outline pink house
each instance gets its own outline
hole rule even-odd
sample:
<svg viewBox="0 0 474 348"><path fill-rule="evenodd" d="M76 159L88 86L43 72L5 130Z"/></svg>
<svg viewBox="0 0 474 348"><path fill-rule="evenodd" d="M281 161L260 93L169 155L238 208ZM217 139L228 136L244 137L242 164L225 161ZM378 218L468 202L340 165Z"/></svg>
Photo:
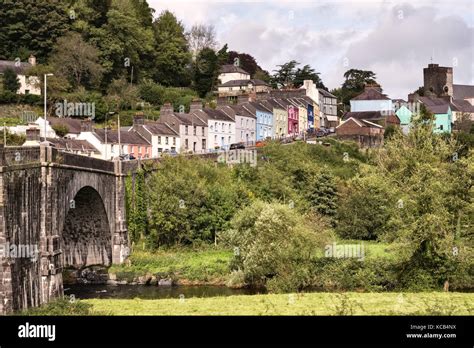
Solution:
<svg viewBox="0 0 474 348"><path fill-rule="evenodd" d="M288 102L287 102L288 124L288 135L294 135L298 134L299 130L299 124L298 126L299 120L299 108Z"/></svg>

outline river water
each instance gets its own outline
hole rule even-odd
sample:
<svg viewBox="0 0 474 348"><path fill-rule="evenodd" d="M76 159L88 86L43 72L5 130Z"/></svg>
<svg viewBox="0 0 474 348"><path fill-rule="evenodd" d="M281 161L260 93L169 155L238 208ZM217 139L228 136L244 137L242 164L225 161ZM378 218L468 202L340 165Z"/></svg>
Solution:
<svg viewBox="0 0 474 348"><path fill-rule="evenodd" d="M222 286L175 286L169 287L145 285L89 285L78 285L65 285L64 292L66 296L74 295L75 298L82 299L96 298L105 299L131 299L135 298L146 299L155 299L178 298L183 297L187 298L194 297L209 297L239 295L252 295L266 292L261 289L233 289Z"/></svg>

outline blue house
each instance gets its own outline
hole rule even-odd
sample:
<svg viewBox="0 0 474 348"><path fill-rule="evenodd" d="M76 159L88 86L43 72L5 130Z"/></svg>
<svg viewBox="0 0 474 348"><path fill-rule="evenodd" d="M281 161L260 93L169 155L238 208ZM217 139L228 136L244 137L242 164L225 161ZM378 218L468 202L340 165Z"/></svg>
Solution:
<svg viewBox="0 0 474 348"><path fill-rule="evenodd" d="M245 108L250 112L255 115L257 120L256 125L256 140L259 141L264 140L268 137L273 137L273 115L272 111L266 106L262 103L258 102L249 102L241 105Z"/></svg>
<svg viewBox="0 0 474 348"><path fill-rule="evenodd" d="M434 133L443 133L447 132L450 133L452 129L452 124L453 120L452 111L449 101L443 98L429 97L419 97L420 102L422 102L426 107L426 109L434 115Z"/></svg>

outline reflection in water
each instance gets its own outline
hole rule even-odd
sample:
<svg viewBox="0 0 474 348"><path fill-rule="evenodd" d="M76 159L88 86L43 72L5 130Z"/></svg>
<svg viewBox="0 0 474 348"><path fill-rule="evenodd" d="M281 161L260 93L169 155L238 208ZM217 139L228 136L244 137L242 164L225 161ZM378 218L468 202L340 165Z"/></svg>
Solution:
<svg viewBox="0 0 474 348"><path fill-rule="evenodd" d="M266 292L262 289L231 289L224 286L179 286L167 287L140 285L87 285L69 285L65 286L65 296L73 295L79 299L97 298L104 299L130 299L134 298L147 299L181 298L183 295L185 298L198 297L209 297L239 295L252 295Z"/></svg>

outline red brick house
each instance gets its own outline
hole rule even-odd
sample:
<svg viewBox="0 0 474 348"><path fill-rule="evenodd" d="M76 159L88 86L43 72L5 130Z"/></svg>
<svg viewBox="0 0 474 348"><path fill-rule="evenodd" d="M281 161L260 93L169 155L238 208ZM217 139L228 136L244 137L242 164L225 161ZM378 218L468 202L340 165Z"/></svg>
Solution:
<svg viewBox="0 0 474 348"><path fill-rule="evenodd" d="M363 119L359 119L351 117L335 128L337 137L343 140L349 140L357 142L361 147L375 147L381 145L383 142L384 127L376 123Z"/></svg>

